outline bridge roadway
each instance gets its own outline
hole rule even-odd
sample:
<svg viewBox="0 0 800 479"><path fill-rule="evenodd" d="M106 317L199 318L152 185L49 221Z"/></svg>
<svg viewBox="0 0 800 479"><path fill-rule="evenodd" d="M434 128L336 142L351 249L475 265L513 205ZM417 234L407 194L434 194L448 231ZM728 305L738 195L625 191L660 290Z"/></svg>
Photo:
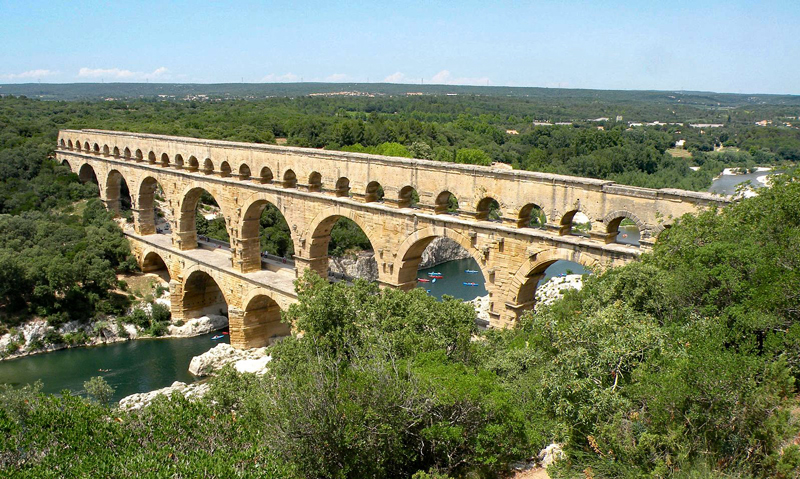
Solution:
<svg viewBox="0 0 800 479"><path fill-rule="evenodd" d="M533 306L535 288L545 269L556 260L570 260L589 267L606 267L630 262L652 246L658 234L683 214L726 204L730 200L705 193L628 187L607 181L411 159L199 139L94 130L61 130L56 157L86 181L95 181L108 208L119 212L123 184L129 190L135 226L128 236L144 269L161 262L170 270L174 317L185 318L212 307L214 300L226 300L232 325L241 323L235 345L256 346L276 330L275 319L296 297L289 280L308 268L326 276L331 228L340 217L349 218L361 227L372 244L378 266L378 281L386 287L413 288L423 251L437 237L447 237L462 246L479 264L490 298L490 324L496 328L513 325L520 313ZM296 266L293 275L260 258L259 218L269 203L275 206L289 224ZM230 252L204 252L195 232L195 217L200 197L205 191L216 199L230 238ZM635 222L642 236L639 247L615 243L619 226L625 218ZM170 235L155 234L155 195L162 196L170 226ZM592 225L586 236L573 235L573 221L577 212L587 215ZM541 230L530 226L531 217L537 209L546 214L546 225ZM501 212L498 222L490 220L488 204L496 200ZM458 199L456 214L447 212L452 197Z"/></svg>

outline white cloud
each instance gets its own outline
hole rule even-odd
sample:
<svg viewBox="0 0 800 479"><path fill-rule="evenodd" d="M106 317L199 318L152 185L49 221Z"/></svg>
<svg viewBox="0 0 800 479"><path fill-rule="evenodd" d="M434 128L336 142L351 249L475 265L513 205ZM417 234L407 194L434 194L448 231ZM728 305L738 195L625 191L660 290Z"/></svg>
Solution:
<svg viewBox="0 0 800 479"><path fill-rule="evenodd" d="M301 78L297 75L292 73L288 73L281 75L277 75L273 73L268 75L267 75L260 80L263 82L271 83L278 82L296 82Z"/></svg>
<svg viewBox="0 0 800 479"><path fill-rule="evenodd" d="M341 73L335 73L325 78L326 83L327 82L341 82L345 81L349 78L348 75Z"/></svg>
<svg viewBox="0 0 800 479"><path fill-rule="evenodd" d="M431 78L430 82L434 84L457 85L486 85L490 82L488 77L455 77L447 70L442 70Z"/></svg>
<svg viewBox="0 0 800 479"><path fill-rule="evenodd" d="M138 72L125 69L114 68L104 69L101 68L95 69L84 67L78 71L78 77L83 78L120 79L118 80L153 79L169 79L169 70L165 67L160 67L152 72Z"/></svg>
<svg viewBox="0 0 800 479"><path fill-rule="evenodd" d="M1 78L12 80L21 79L38 79L44 77L52 76L57 74L60 72L46 69L36 69L23 72L16 74L6 74L0 75L0 79Z"/></svg>
<svg viewBox="0 0 800 479"><path fill-rule="evenodd" d="M405 74L399 71L386 77L383 81L386 83L402 83L406 80L405 78Z"/></svg>

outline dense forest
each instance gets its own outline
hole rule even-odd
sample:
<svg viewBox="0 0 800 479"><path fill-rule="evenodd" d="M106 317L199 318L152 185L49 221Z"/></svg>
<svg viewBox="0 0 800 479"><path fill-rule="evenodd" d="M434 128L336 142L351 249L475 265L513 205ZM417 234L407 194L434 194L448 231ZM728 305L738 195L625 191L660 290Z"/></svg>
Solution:
<svg viewBox="0 0 800 479"><path fill-rule="evenodd" d="M473 307L456 300L437 301L419 289L408 293L361 282L329 284L311 273L298 282L299 300L284 316L305 333L272 345L269 375L259 377L227 370L211 381L211 392L204 399L162 398L142 410L128 412L107 403L106 396L43 395L33 387L0 387L0 469L21 477L111 476L332 477L494 478L554 441L563 444L567 457L548 470L552 477L800 478L800 423L797 382L800 377L800 176L788 173L754 196L721 209L678 219L641 262L591 275L581 291L568 292L563 300L524 317L516 329L478 331ZM207 101L136 99L101 101L48 101L0 97L0 327L7 328L29 317L43 317L53 324L125 312L128 303L114 274L137 268L118 225L97 199L97 189L50 160L59 128L105 128L328 148L475 163L503 162L518 168L594 176L636 185L704 189L722 166L791 165L799 158L800 134L790 126L755 126L747 115L769 112L784 116L793 105L780 102L736 105L720 111L700 101L680 107L680 122L722 120L720 128L696 128L686 125L630 126L626 121L581 122L596 108L625 108L625 102L610 95L597 100L565 100L557 118L570 118L572 125L532 125L557 99L496 96L462 93L457 96L293 97ZM283 218L270 208L262 215L262 249L291 255ZM331 247L341 253L359 245L359 232L344 226L332 236ZM685 139L691 155L673 156L669 151L677 139ZM199 226L221 235L218 220ZM650 108L657 113L670 105L653 99Z"/></svg>

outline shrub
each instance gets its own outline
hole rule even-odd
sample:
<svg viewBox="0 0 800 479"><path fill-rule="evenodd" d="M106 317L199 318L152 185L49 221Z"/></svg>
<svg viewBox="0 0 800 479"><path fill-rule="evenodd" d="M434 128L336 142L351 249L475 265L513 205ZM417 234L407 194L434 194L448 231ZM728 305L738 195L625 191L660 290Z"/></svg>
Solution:
<svg viewBox="0 0 800 479"><path fill-rule="evenodd" d="M96 400L100 405L107 405L110 401L115 389L108 384L102 377L98 376L92 378L84 383L83 385L88 394Z"/></svg>

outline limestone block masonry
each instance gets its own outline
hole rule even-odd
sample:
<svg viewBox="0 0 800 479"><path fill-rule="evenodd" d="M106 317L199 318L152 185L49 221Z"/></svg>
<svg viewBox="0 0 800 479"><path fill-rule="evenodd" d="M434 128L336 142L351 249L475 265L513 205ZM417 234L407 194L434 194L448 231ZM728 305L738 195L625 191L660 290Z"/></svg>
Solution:
<svg viewBox="0 0 800 479"><path fill-rule="evenodd" d="M119 211L122 181L130 191L134 219L133 230L127 233L143 268L162 261L170 272L174 315L186 318L223 299L230 317L232 342L237 348L263 346L271 336L285 333L287 326L279 324L280 312L297 299L291 280L307 268L326 274L331 229L339 217L351 218L365 231L375 251L380 285L407 290L413 288L422 253L433 239L446 236L462 246L479 263L490 298L490 324L494 327L510 327L524 310L533 307L535 288L545 269L556 260L574 261L588 267L601 268L630 262L652 246L658 235L681 215L724 205L731 200L706 193L625 186L603 180L401 158L290 147L98 130L61 130L55 156L86 181L96 178L102 199L110 210ZM290 227L295 253L294 271L260 261L258 222L265 207L271 203L281 211ZM204 189L217 200L230 237L230 251L210 251L198 246L194 212ZM635 222L641 234L640 247L615 243L620 222L626 218ZM155 231L154 196L163 193L171 228L167 235ZM580 212L591 220L591 229L584 236L572 235L573 217ZM547 217L543 228L531 228L530 219L539 210ZM492 199L499 205L499 220L489 221ZM457 199L458 209L454 214L447 211L451 195Z"/></svg>

